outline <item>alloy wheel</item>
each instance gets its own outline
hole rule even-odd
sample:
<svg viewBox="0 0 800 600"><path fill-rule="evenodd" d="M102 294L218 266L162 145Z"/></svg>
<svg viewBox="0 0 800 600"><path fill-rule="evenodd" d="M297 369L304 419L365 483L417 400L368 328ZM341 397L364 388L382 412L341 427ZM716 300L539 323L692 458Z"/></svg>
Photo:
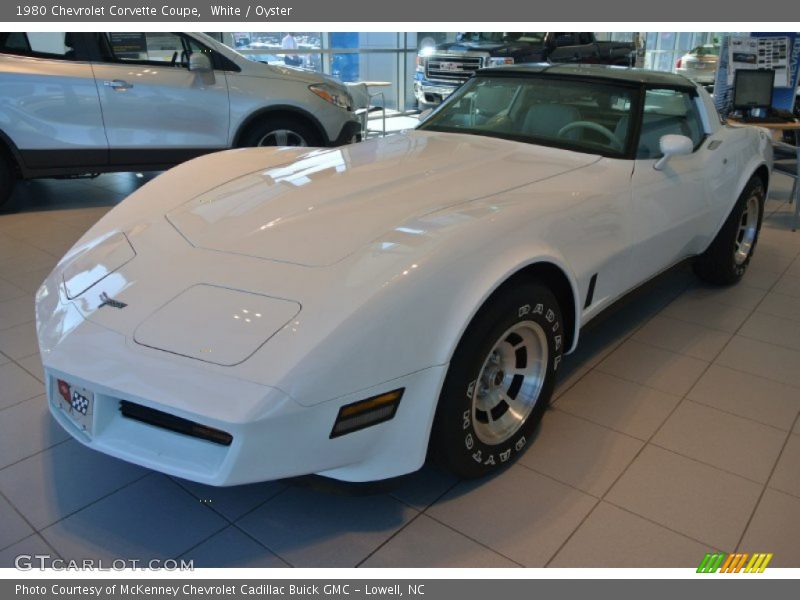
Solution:
<svg viewBox="0 0 800 600"><path fill-rule="evenodd" d="M540 396L547 372L548 362L548 345L546 333L538 323L531 321L522 321L511 327L496 341L484 362L472 394L472 415L475 434L482 442L492 445L500 444L512 437L527 420Z"/></svg>
<svg viewBox="0 0 800 600"><path fill-rule="evenodd" d="M741 216L734 249L734 261L737 266L744 264L747 259L750 255L757 235L760 212L760 199L758 194L754 191L748 198Z"/></svg>
<svg viewBox="0 0 800 600"><path fill-rule="evenodd" d="M305 139L298 133L292 130L286 129L277 129L267 133L259 139L256 145L260 147L263 146L275 146L304 147L308 145Z"/></svg>

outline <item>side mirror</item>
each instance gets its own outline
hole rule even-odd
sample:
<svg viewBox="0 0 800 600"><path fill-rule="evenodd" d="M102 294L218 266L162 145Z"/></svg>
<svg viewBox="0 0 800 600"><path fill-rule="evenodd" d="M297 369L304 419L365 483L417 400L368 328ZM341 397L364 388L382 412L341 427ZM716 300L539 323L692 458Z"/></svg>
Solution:
<svg viewBox="0 0 800 600"><path fill-rule="evenodd" d="M653 165L656 170L662 170L671 157L675 156L688 155L692 153L694 149L694 143L689 137L681 135L668 134L661 137L659 141L660 150L663 156Z"/></svg>
<svg viewBox="0 0 800 600"><path fill-rule="evenodd" d="M200 52L195 52L190 55L188 69L193 72L203 73L212 72L212 66L211 61L208 55Z"/></svg>

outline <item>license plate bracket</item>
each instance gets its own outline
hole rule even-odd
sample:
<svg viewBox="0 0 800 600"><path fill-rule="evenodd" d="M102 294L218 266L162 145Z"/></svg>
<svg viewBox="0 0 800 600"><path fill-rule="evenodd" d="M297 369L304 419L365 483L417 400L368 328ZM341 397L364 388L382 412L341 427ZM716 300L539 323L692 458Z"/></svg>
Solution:
<svg viewBox="0 0 800 600"><path fill-rule="evenodd" d="M62 380L57 380L53 383L55 387L53 397L56 405L78 429L91 436L93 432L94 408L94 392L85 388L70 384Z"/></svg>

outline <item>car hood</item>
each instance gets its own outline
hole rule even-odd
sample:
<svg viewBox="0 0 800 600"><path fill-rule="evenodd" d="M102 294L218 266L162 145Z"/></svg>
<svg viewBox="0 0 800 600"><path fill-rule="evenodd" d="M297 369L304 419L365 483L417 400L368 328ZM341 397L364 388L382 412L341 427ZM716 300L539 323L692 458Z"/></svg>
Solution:
<svg viewBox="0 0 800 600"><path fill-rule="evenodd" d="M165 216L190 244L198 248L314 267L333 265L408 220L464 202L493 195L586 166L599 159L595 156L480 136L416 131L336 149L311 151L288 163L265 167L228 180L171 209ZM219 171L225 173L225 165L220 164Z"/></svg>

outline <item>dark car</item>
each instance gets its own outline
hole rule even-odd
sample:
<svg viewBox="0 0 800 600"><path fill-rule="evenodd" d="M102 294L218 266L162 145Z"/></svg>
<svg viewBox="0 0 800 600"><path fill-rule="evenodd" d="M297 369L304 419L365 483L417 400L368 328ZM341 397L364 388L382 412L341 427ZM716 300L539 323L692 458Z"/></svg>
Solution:
<svg viewBox="0 0 800 600"><path fill-rule="evenodd" d="M593 32L459 32L456 42L424 47L418 55L414 91L421 109L437 105L480 68L525 63L549 62L558 63L587 63L632 66L635 60L635 44L627 42L598 41Z"/></svg>

